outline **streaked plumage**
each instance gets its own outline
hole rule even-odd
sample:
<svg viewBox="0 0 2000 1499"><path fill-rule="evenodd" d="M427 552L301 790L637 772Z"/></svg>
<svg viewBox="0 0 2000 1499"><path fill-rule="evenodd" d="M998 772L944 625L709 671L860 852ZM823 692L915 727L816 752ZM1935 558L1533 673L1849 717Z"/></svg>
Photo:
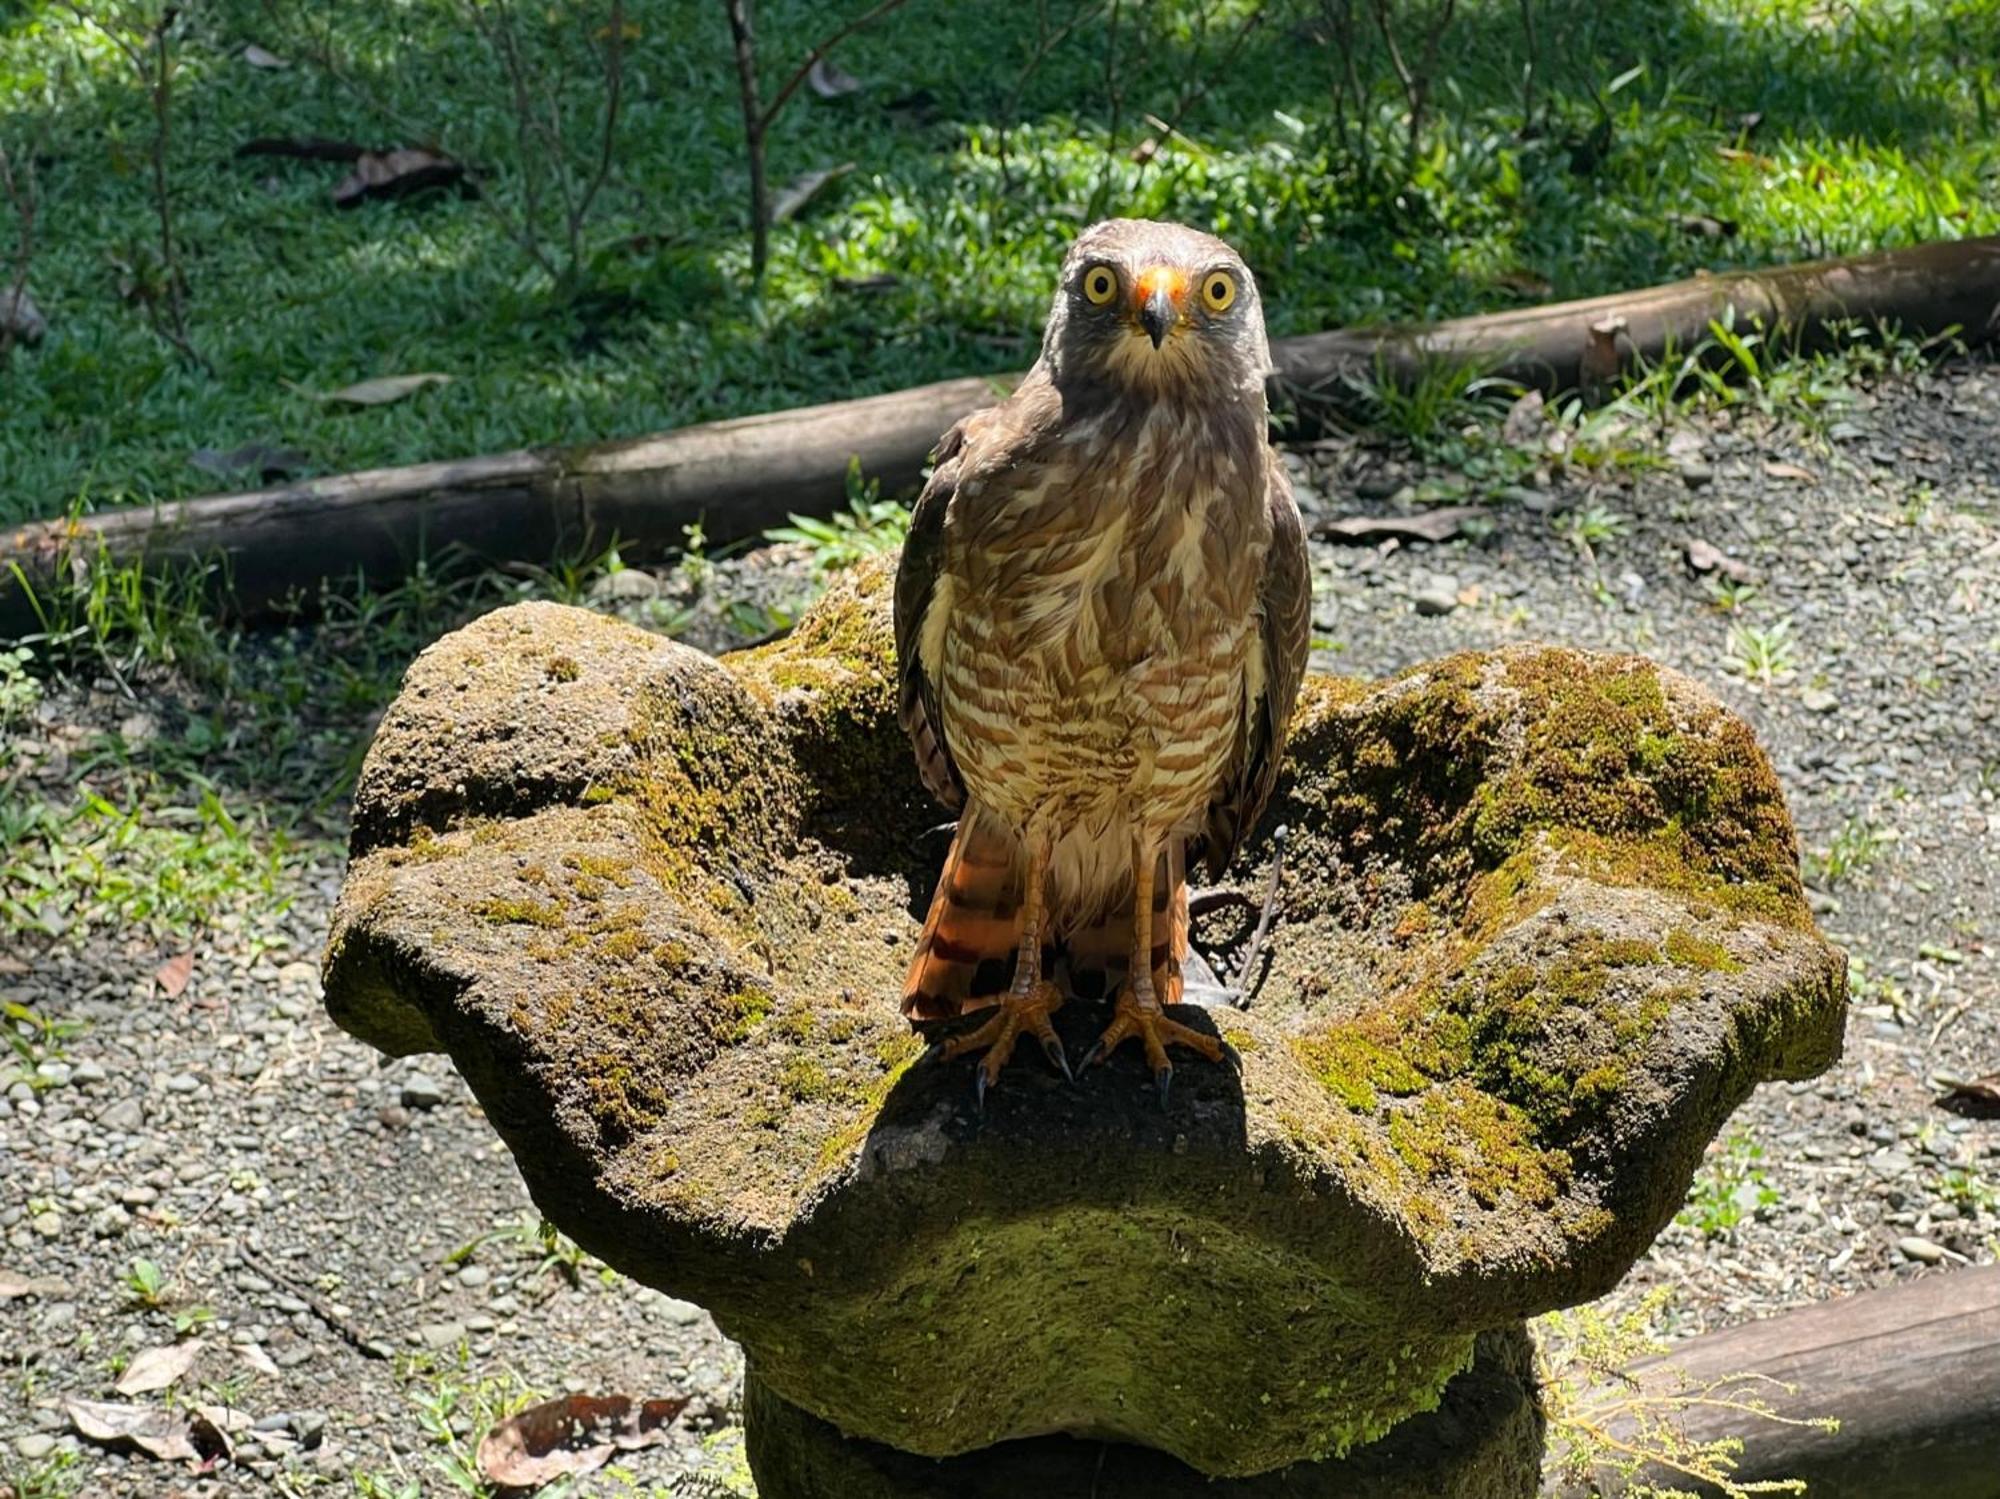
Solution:
<svg viewBox="0 0 2000 1499"><path fill-rule="evenodd" d="M1008 401L963 420L946 435L914 517L895 596L903 716L926 784L962 821L905 989L905 1011L921 1021L951 1016L972 1002L979 963L1015 952L1023 920L1088 963L1129 953L1145 925L1149 955L1127 986L1173 1004L1186 940L1184 863L1198 852L1219 872L1267 802L1308 650L1310 585L1300 517L1265 431L1268 352L1254 280L1226 244L1180 226L1126 220L1095 225L1070 250L1038 363ZM1040 952L1021 950L1013 996L1040 980ZM1038 846L1045 853L1045 910L1028 885ZM1052 1041L1043 1018L1028 1027Z"/></svg>

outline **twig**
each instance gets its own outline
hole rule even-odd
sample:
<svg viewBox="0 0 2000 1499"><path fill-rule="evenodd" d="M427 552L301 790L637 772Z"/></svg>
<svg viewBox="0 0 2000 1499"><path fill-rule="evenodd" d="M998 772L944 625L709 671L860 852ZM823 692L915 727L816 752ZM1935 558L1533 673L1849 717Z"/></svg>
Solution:
<svg viewBox="0 0 2000 1499"><path fill-rule="evenodd" d="M769 130L788 101L806 80L814 66L831 52L841 41L899 8L907 0L881 0L868 11L839 27L809 49L803 62L785 79L767 105L760 105L754 30L749 0L724 0L731 30L751 179L752 279L760 284L768 266L770 213L765 144Z"/></svg>
<svg viewBox="0 0 2000 1499"><path fill-rule="evenodd" d="M823 58L841 41L899 8L907 0L881 0L871 10L842 26L811 48L805 59L779 89L768 106L763 110L759 123L762 130L767 130L784 106L809 75L813 66ZM736 8L736 0L732 0L732 10Z"/></svg>
<svg viewBox="0 0 2000 1499"><path fill-rule="evenodd" d="M497 210L504 226L535 265L554 280L559 274L546 255L535 227L540 217L541 172L527 166L536 156L530 139L534 113L528 90L527 71L521 58L510 6L503 4L489 8L474 4L466 12L494 55L501 60L512 96L517 150L522 164L522 214L518 233L508 221L504 211ZM482 200L493 200L497 195L481 192ZM560 150L551 153L560 162Z"/></svg>
<svg viewBox="0 0 2000 1499"><path fill-rule="evenodd" d="M1105 91L1110 104L1110 115L1107 127L1105 150L1097 185L1092 194L1091 211L1093 218L1099 216L1109 192L1123 114L1124 94L1118 71L1119 45L1119 26L1122 7L1121 0L1111 0L1106 37L1105 70Z"/></svg>
<svg viewBox="0 0 2000 1499"><path fill-rule="evenodd" d="M1251 907L1257 904L1247 895L1237 889L1224 888L1189 893L1189 913L1191 920L1231 906Z"/></svg>
<svg viewBox="0 0 2000 1499"><path fill-rule="evenodd" d="M364 1357L381 1360L392 1357L391 1351L381 1342L368 1338L347 1318L338 1312L309 1285L299 1280L251 1248L248 1242L238 1242L238 1252L253 1270L283 1287L303 1302L321 1322Z"/></svg>
<svg viewBox="0 0 2000 1499"><path fill-rule="evenodd" d="M1252 984L1276 906L1289 830L1281 825L1272 834L1272 861L1268 875L1259 919L1252 933L1235 982L1236 1003L1239 1008L1247 1008L1254 995Z"/></svg>
<svg viewBox="0 0 2000 1499"><path fill-rule="evenodd" d="M1372 6L1392 68L1404 92L1408 113L1404 174L1406 181L1413 175L1428 101L1434 78L1438 48L1453 19L1456 0L1442 0L1424 37L1424 51L1419 68L1413 70L1405 58L1390 17L1390 0L1372 0Z"/></svg>
<svg viewBox="0 0 2000 1499"><path fill-rule="evenodd" d="M1524 138L1532 132L1538 44L1534 21L1534 0L1519 0L1519 10L1527 54L1522 76L1522 133Z"/></svg>
<svg viewBox="0 0 2000 1499"><path fill-rule="evenodd" d="M612 0L609 34L602 59L607 91L598 165L587 185L570 220L572 274L580 267L583 225L610 173L614 158L616 132L621 110L624 79L624 49L627 38L624 0Z"/></svg>
<svg viewBox="0 0 2000 1499"><path fill-rule="evenodd" d="M34 233L38 200L34 161L39 140L24 153L22 167L17 174L4 143L0 143L0 189L14 210L19 225L13 275L4 315L0 319L0 364L4 364L12 350L25 296L30 267L35 251Z"/></svg>
<svg viewBox="0 0 2000 1499"><path fill-rule="evenodd" d="M1206 96L1216 77L1229 68L1249 36L1266 17L1266 7L1260 3L1245 15L1220 57L1209 67L1200 56L1190 71L1190 81L1177 98L1174 110L1164 121L1150 114L1145 116L1147 122L1160 131L1162 141L1180 136L1179 126L1189 112ZM1207 13L1204 9L1202 20L1202 31L1205 42ZM1154 158L1149 156L1142 164L1142 175Z"/></svg>
<svg viewBox="0 0 2000 1499"><path fill-rule="evenodd" d="M767 116L759 105L755 45L748 0L725 0L733 41L750 174L752 253L752 280L760 285L768 265L770 208L764 145L764 133Z"/></svg>
<svg viewBox="0 0 2000 1499"><path fill-rule="evenodd" d="M1047 0L1037 0L1037 44L1019 74L999 114L998 154L1003 188L1011 192L1013 187L1009 149L1010 123L1017 115L1020 98L1028 82L1051 52L1069 38L1086 19L1092 19L1103 12L1107 0L1086 0L1065 24L1052 30L1048 26Z"/></svg>
<svg viewBox="0 0 2000 1499"><path fill-rule="evenodd" d="M171 188L167 167L171 138L173 65L168 36L180 13L171 5L161 11L158 19L140 30L102 20L79 0L67 0L66 8L79 22L97 29L127 59L147 91L155 122L149 152L168 323L161 323L158 298L148 295L145 300L155 331L206 372L210 367L189 339L184 307L185 287L173 226Z"/></svg>
<svg viewBox="0 0 2000 1499"><path fill-rule="evenodd" d="M1971 1006L1971 1000L1961 1002L1939 1019L1928 1034L1927 1049L1935 1047L1943 1033L1967 1013Z"/></svg>

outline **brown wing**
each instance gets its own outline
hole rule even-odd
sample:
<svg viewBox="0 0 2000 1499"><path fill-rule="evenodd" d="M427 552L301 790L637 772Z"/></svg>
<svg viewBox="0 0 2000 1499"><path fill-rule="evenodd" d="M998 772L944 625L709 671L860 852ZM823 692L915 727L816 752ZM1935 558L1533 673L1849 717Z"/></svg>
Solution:
<svg viewBox="0 0 2000 1499"><path fill-rule="evenodd" d="M953 425L939 442L931 476L915 505L899 565L894 598L894 626L899 678L899 719L912 744L921 777L930 793L950 810L958 811L964 802L964 786L946 741L935 687L924 670L919 647L924 621L933 601L944 555L944 522L955 491L969 417Z"/></svg>
<svg viewBox="0 0 2000 1499"><path fill-rule="evenodd" d="M1264 810L1276 781L1290 720L1310 652L1312 595L1309 557L1303 527L1287 475L1274 450L1268 456L1267 494L1273 533L1259 600L1262 682L1248 708L1249 720L1243 751L1208 810L1204 828L1204 855L1212 876L1219 878Z"/></svg>
<svg viewBox="0 0 2000 1499"><path fill-rule="evenodd" d="M1003 503L1007 494L1033 467L1033 453L1060 419L1060 404L1044 369L1037 364L1009 400L963 418L943 436L936 451L933 472L917 502L899 566L894 602L894 628L899 667L899 718L912 743L925 787L951 811L962 808L966 791L946 738L937 687L926 671L920 648L930 611L940 606L938 582L944 566L946 516L973 498L960 492L961 476L974 472L981 476L979 503Z"/></svg>

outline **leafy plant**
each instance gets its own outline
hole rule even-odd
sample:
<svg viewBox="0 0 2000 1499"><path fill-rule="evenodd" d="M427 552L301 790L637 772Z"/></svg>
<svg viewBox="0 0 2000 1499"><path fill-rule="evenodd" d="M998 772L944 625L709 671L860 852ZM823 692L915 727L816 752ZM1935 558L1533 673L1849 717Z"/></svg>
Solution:
<svg viewBox="0 0 2000 1499"><path fill-rule="evenodd" d="M80 1493L83 1476L78 1470L80 1459L76 1452L58 1451L26 1467L18 1467L10 1458L0 1457L0 1493L12 1495L16 1499L70 1499Z"/></svg>
<svg viewBox="0 0 2000 1499"><path fill-rule="evenodd" d="M1661 1471L1732 1499L1762 1495L1807 1493L1800 1479L1736 1480L1743 1440L1734 1437L1699 1442L1687 1434L1686 1416L1704 1410L1725 1410L1745 1428L1768 1422L1835 1432L1839 1423L1831 1418L1795 1418L1778 1413L1772 1397L1797 1394L1793 1387L1751 1372L1697 1380L1666 1363L1638 1384L1625 1371L1638 1358L1670 1353L1670 1346L1654 1337L1648 1328L1673 1293L1662 1289L1623 1316L1610 1317L1590 1306L1546 1315L1535 1322L1538 1384L1550 1427L1543 1474L1552 1482L1581 1485L1596 1479L1611 1480L1604 1486L1635 1499L1688 1499L1688 1489L1661 1487L1652 1477Z"/></svg>
<svg viewBox="0 0 2000 1499"><path fill-rule="evenodd" d="M1842 883L1869 868L1893 839L1893 832L1878 826L1866 818L1849 817L1842 823L1823 850L1809 851L1802 860L1807 875L1817 885L1829 887Z"/></svg>
<svg viewBox="0 0 2000 1499"><path fill-rule="evenodd" d="M1725 668L1748 680L1768 686L1793 674L1796 642L1790 619L1780 619L1767 626L1760 626L1744 621L1731 625L1725 646Z"/></svg>
<svg viewBox="0 0 2000 1499"><path fill-rule="evenodd" d="M1705 579L1703 584L1710 606L1722 614L1739 614L1760 597L1760 590L1755 583L1733 579L1722 573L1715 573Z"/></svg>
<svg viewBox="0 0 2000 1499"><path fill-rule="evenodd" d="M1710 1156L1697 1176L1686 1205L1675 1221L1696 1229L1705 1238L1713 1239L1728 1236L1748 1215L1767 1211L1781 1200L1761 1164L1765 1156L1764 1146L1740 1131L1730 1134Z"/></svg>
<svg viewBox="0 0 2000 1499"><path fill-rule="evenodd" d="M1939 1196L1971 1214L1985 1214L2000 1213L2000 1189L1971 1167L1950 1167L1941 1173L1938 1183Z"/></svg>
<svg viewBox="0 0 2000 1499"><path fill-rule="evenodd" d="M1407 441L1419 454L1440 455L1447 440L1491 413L1497 405L1520 394L1519 386L1493 377L1489 367L1462 355L1426 353L1419 358L1411 378L1400 378L1380 355L1371 374L1350 376L1348 381L1362 405L1371 426Z"/></svg>
<svg viewBox="0 0 2000 1499"><path fill-rule="evenodd" d="M458 1247L444 1257L443 1263L454 1267L468 1262L482 1249L491 1245L499 1245L538 1260L533 1273L540 1276L555 1271L572 1287L581 1286L584 1272L595 1263L588 1253L546 1219L523 1219L505 1222ZM607 1284L616 1279L616 1273L599 1264L598 1278Z"/></svg>
<svg viewBox="0 0 2000 1499"><path fill-rule="evenodd" d="M910 514L908 507L880 497L879 480L863 480L858 459L850 459L846 477L847 508L824 519L791 514L791 525L766 531L768 541L799 543L811 549L814 568L823 574L852 564L866 557L894 550L907 538Z"/></svg>
<svg viewBox="0 0 2000 1499"><path fill-rule="evenodd" d="M1589 555L1599 546L1626 533L1629 525L1625 517L1596 502L1557 518L1556 524L1561 534L1582 552Z"/></svg>
<svg viewBox="0 0 2000 1499"><path fill-rule="evenodd" d="M399 1358L398 1373L417 1415L419 1427L436 1449L427 1454L428 1465L452 1488L475 1499L485 1499L491 1491L477 1463L478 1444L494 1423L534 1403L540 1397L510 1370L495 1375L474 1375L469 1366L469 1356L462 1348L455 1362L447 1366L424 1354Z"/></svg>
<svg viewBox="0 0 2000 1499"><path fill-rule="evenodd" d="M25 644L0 650L0 728L5 728L15 720L26 716L41 699L40 683L27 671L35 653Z"/></svg>
<svg viewBox="0 0 2000 1499"><path fill-rule="evenodd" d="M68 1056L62 1043L83 1031L86 1023L79 1021L55 1019L13 999L0 1000L0 1015L6 1023L0 1027L13 1051L22 1062L32 1065L43 1060L59 1060Z"/></svg>
<svg viewBox="0 0 2000 1499"><path fill-rule="evenodd" d="M155 1261L145 1258L135 1258L130 1263L122 1282L133 1305L150 1310L160 1309L167 1301L166 1279Z"/></svg>

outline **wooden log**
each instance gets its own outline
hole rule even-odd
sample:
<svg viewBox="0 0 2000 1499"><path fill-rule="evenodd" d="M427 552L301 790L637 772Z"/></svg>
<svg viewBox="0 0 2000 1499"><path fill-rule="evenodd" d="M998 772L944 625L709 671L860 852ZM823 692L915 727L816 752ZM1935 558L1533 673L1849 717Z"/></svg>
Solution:
<svg viewBox="0 0 2000 1499"><path fill-rule="evenodd" d="M864 399L718 422L636 439L342 474L263 490L22 526L0 539L0 639L33 630L37 618L20 578L39 593L98 561L190 568L221 562L230 610L255 620L307 608L321 579L360 575L382 586L454 548L488 561L535 560L618 541L633 560L647 560L681 545L685 525L702 520L713 544L758 534L796 512L825 512L838 502L850 457L892 494L915 486L935 440L953 421L1005 393L994 381L970 377Z"/></svg>
<svg viewBox="0 0 2000 1499"><path fill-rule="evenodd" d="M1908 1283L1791 1311L1696 1338L1629 1369L1640 1390L1661 1393L1730 1376L1755 1375L1793 1387L1789 1394L1775 1385L1743 1388L1791 1418L1837 1417L1839 1432L1790 1426L1720 1409L1696 1406L1686 1416L1685 1431L1695 1440L1737 1437L1745 1444L1734 1478L1740 1483L1793 1478L1806 1480L1811 1499L2000 1499L2000 1265L1927 1275ZM1593 1483L1559 1489L1562 1499L1605 1499L1627 1492L1626 1484L1601 1475ZM1711 1489L1654 1467L1631 1481L1712 1494Z"/></svg>
<svg viewBox="0 0 2000 1499"><path fill-rule="evenodd" d="M1001 396L1016 377L957 379L885 395L684 428L648 437L347 474L263 490L22 526L0 540L0 638L35 627L23 584L45 591L80 564L224 565L233 610L254 619L309 600L321 579L362 573L380 586L405 575L419 558L456 547L489 561L536 560L618 539L634 559L654 558L680 545L684 527L699 520L712 544L753 536L792 513L824 513L839 504L850 458L892 494L914 486L935 440L955 419ZM1969 343L2000 335L2000 235L1796 266L1697 277L1640 291L1408 328L1336 331L1279 340L1274 347L1274 395L1297 408L1304 431L1327 405L1352 404L1356 375L1412 382L1440 362L1458 361L1544 392L1601 390L1624 364L1699 343L1713 318L1760 319L1770 335L1810 346L1845 319L1894 324L1916 336L1957 328Z"/></svg>
<svg viewBox="0 0 2000 1499"><path fill-rule="evenodd" d="M1969 345L2000 338L2000 236L1988 236L1785 267L1700 275L1654 288L1443 322L1426 328L1379 331L1338 330L1283 340L1273 349L1278 381L1296 396L1327 392L1344 374L1379 366L1389 378L1409 383L1438 362L1466 361L1504 380L1548 392L1602 388L1637 359L1656 360L1671 348L1690 350L1706 337L1710 324L1732 314L1739 332L1760 322L1769 337L1805 349L1823 346L1843 322L1896 327L1910 336L1926 337L1955 328Z"/></svg>

